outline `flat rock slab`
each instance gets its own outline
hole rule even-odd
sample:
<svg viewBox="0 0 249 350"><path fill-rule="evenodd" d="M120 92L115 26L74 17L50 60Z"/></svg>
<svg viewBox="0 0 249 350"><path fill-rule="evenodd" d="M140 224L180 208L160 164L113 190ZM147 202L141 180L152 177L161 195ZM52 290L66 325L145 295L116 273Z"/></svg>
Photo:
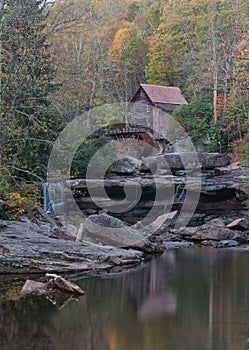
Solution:
<svg viewBox="0 0 249 350"><path fill-rule="evenodd" d="M39 225L27 220L26 222L12 221L0 221L0 272L14 269L21 271L23 267L31 271L88 271L94 269L111 268L113 264L102 263L110 256L122 257L123 260L130 260L143 261L143 253L130 249L128 250L119 248L109 247L102 247L99 245L92 245L88 242L77 242L72 240L58 239L52 231L49 225Z"/></svg>
<svg viewBox="0 0 249 350"><path fill-rule="evenodd" d="M169 241L167 242L163 242L162 244L164 248L164 249L168 250L169 249L173 249L184 248L193 247L194 245L194 243L192 242L181 242L173 241Z"/></svg>
<svg viewBox="0 0 249 350"><path fill-rule="evenodd" d="M185 170L204 169L208 170L213 169L219 167L224 167L230 164L231 158L225 154L219 153L214 153L200 152L196 153L186 152L177 153L176 151L172 153L166 153L158 155L145 158L143 160L146 166L152 169L157 169L157 171L164 169L170 171Z"/></svg>

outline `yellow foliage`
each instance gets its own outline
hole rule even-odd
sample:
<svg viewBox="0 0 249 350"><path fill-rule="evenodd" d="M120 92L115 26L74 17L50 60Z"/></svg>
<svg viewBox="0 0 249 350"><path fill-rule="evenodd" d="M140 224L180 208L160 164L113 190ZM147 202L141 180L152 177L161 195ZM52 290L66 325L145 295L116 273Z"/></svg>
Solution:
<svg viewBox="0 0 249 350"><path fill-rule="evenodd" d="M128 28L126 27L118 30L116 33L113 41L108 52L108 60L114 62L118 60L119 60L123 50L123 46L125 39L127 35Z"/></svg>

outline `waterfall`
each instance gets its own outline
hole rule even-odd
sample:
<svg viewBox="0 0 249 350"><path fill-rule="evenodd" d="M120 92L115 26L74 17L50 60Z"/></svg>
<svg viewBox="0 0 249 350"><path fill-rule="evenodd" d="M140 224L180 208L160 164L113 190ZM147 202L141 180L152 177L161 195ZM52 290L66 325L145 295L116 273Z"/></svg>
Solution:
<svg viewBox="0 0 249 350"><path fill-rule="evenodd" d="M49 215L54 216L62 214L64 214L65 210L65 202L64 185L61 183L44 183L42 184L43 196L43 202L44 212Z"/></svg>
<svg viewBox="0 0 249 350"><path fill-rule="evenodd" d="M185 185L183 184L178 184L176 188L174 199L177 201L181 202L183 199L185 195Z"/></svg>

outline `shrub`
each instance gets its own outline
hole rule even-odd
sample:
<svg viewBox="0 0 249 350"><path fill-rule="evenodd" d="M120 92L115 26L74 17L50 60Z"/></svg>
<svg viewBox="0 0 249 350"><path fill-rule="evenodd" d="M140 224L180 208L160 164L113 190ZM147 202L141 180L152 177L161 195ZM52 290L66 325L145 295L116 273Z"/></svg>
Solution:
<svg viewBox="0 0 249 350"><path fill-rule="evenodd" d="M37 208L39 204L39 194L36 184L31 184L21 183L20 185L14 184L16 185L11 186L10 180L2 173L0 173L0 199L4 200L7 204L6 210L2 214L3 217L7 219L16 219L20 215L24 214L30 217L35 216L37 212Z"/></svg>
<svg viewBox="0 0 249 350"><path fill-rule="evenodd" d="M192 102L187 105L181 105L174 111L172 115L180 124L185 130L191 138L195 145L200 145L204 143L208 135L210 130L210 126L212 123L212 101L207 98L202 98Z"/></svg>

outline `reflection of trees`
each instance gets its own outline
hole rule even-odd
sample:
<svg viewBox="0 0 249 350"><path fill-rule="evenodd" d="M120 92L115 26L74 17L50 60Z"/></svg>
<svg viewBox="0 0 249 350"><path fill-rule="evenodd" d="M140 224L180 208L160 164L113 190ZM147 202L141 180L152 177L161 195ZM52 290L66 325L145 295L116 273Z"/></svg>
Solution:
<svg viewBox="0 0 249 350"><path fill-rule="evenodd" d="M209 293L210 297L209 306L209 345L208 350L217 348L227 350L245 350L245 341L248 335L249 288L249 280L247 271L244 270L248 268L248 252L239 252L235 250L230 252L220 251L216 254L216 263L212 265L210 275L210 288Z"/></svg>
<svg viewBox="0 0 249 350"><path fill-rule="evenodd" d="M172 290L171 284L172 274L170 273L171 269L174 269L174 260L172 259L173 255L170 253L164 255L161 259L163 263L158 265L157 260L153 260L149 266L138 274L131 275L129 278L130 281L129 286L130 294L136 307L139 317L144 318L157 317L169 314L174 314L176 310L176 297Z"/></svg>
<svg viewBox="0 0 249 350"><path fill-rule="evenodd" d="M0 303L0 349L9 349L84 350L163 350L167 349L216 350L245 350L248 333L249 289L249 277L246 271L248 264L248 252L240 253L228 250L215 250L203 248L174 251L168 251L162 256L134 272L121 275L116 278L96 278L84 279L78 283L86 292L86 296L80 298L79 302L70 301L60 310L43 298L39 297Z"/></svg>
<svg viewBox="0 0 249 350"><path fill-rule="evenodd" d="M44 324L48 325L50 322L51 311L49 303L42 298L30 298L28 299L23 299L15 301L3 302L0 305L1 318L0 329L0 346L1 350L8 349L8 350L25 349L40 350L49 348L50 341L43 329Z"/></svg>

